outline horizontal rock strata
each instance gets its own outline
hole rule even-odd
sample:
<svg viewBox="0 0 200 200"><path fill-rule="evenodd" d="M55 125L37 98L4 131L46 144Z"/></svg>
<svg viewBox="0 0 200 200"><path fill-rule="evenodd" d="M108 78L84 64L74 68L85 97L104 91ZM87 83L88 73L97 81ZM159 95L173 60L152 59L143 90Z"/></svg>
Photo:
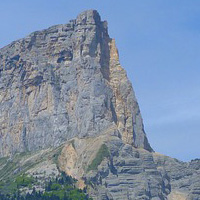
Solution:
<svg viewBox="0 0 200 200"><path fill-rule="evenodd" d="M25 38L14 42L0 50L0 180L10 179L21 173L26 173L30 175L39 177L40 183L36 188L44 191L43 185L46 179L58 175L61 170L78 180L77 186L82 189L86 187L89 194L95 200L200 200L200 160L196 159L188 163L181 162L177 160L154 152L148 142L143 126L143 122L137 101L131 84L125 71L120 64L118 51L115 44L115 40L108 36L107 21L102 21L97 11L89 10L82 13L75 19L66 24L53 26L45 30L34 32Z"/></svg>

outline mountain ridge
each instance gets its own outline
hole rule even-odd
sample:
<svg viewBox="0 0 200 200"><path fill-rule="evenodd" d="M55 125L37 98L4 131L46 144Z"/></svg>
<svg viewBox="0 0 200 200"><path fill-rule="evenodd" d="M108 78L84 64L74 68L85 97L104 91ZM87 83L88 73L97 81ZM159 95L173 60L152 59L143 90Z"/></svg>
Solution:
<svg viewBox="0 0 200 200"><path fill-rule="evenodd" d="M47 108L47 106L54 106L54 110L48 112L56 115L67 113L64 109L58 107L64 104L59 98L69 98L67 92L64 87L71 87L70 83L62 80L63 84L59 82L64 73L68 73L71 77L71 70L66 70L63 65L83 65L83 62L92 62L88 65L94 64L93 75L99 76L100 86L113 90L111 81L119 78L124 72L124 81L129 82L125 73L120 66L118 61L116 49L113 45L112 39L108 36L106 23L100 21L100 17L97 11L90 10L79 15L76 20L71 20L69 24L54 26L44 30L35 32L31 34L24 39L19 40L1 49L0 57L2 61L1 66L2 73L8 74L0 77L6 78L11 77L9 83L14 81L15 87L19 88L19 93L25 92L24 97L24 103L20 106L24 107L24 112L18 111L21 116L16 118L22 118L20 122L24 127L24 133L20 133L19 136L24 134L24 136L34 134L32 133L27 133L30 127L26 127L25 123L29 124L29 120L37 120L37 115ZM142 125L142 121L141 116L137 116L140 124L136 128L141 129L134 132L135 136L134 141L130 138L127 142L132 143L136 146L146 146L145 148L151 149L145 135ZM49 102L40 102L40 106L38 109L36 104L29 101L34 101L32 91L44 85L47 84L49 93L45 95L51 95L48 100ZM119 110L110 108L118 101L124 104L127 99L123 96L122 91L119 91L121 100L117 99L112 99L117 97L117 93L113 98L108 96L104 98L111 98L109 99L104 99L111 107L106 109L112 114L111 119L105 119L113 122L117 116L115 112L124 112L126 104ZM133 137L134 122L128 122L133 128L125 127L126 122L122 122L125 118L120 122L121 137ZM87 135L85 128L74 127L79 135ZM134 94L131 94L130 98L137 108L140 115L140 112ZM23 139L27 144L21 144L20 151L27 146L30 151L29 142L24 137ZM79 88L77 75L75 73L74 77L77 81L77 94L73 98L79 98ZM117 65L118 69L111 73L111 67L108 66ZM22 76L18 80L12 77L18 73ZM89 81L94 82L92 75L88 74ZM115 88L115 92L120 87L125 83L118 84L118 88ZM138 115L135 113L127 113L127 118L130 115ZM29 105L35 109L39 110L36 112L30 109ZM64 123L68 123L66 117L63 116ZM109 55L109 48L111 48L113 55ZM92 88L85 92L93 93ZM133 90L130 82L129 84L129 90ZM85 85L87 80L81 77ZM62 137L67 134L62 133L58 138ZM60 92L61 86L66 91ZM42 97L39 93L40 98L45 101L45 97ZM52 103L54 97L57 105ZM100 125L96 131L101 131ZM77 68L76 71L81 71L81 68ZM107 77L112 74L116 77ZM1 87L6 90L5 84ZM78 126L84 123L81 120ZM13 105L12 98L9 102ZM5 96L14 94L2 94ZM91 132L95 129L92 129L87 132ZM41 132L39 129L34 132ZM55 80L56 76L60 80ZM130 95L128 90L126 95ZM131 112L136 112L133 108ZM128 134L131 136L122 136ZM40 144L44 146L49 144ZM86 35L85 31L89 32ZM1 81L6 83L6 80ZM93 94L96 95L103 95L101 94ZM36 115L31 117L31 114ZM31 125L34 126L34 121ZM50 78L53 79L51 83ZM11 97L15 99L18 97ZM59 144L62 140L60 138ZM57 71L62 75L60 76ZM51 145L53 141L49 143ZM57 93L56 95L52 93ZM92 126L88 124L87 126Z"/></svg>
<svg viewBox="0 0 200 200"><path fill-rule="evenodd" d="M34 155L30 157L30 167L27 168L27 162L16 160L16 166L12 167L9 173L11 177L16 173L25 173L32 176L41 175L41 169L52 175L59 174L60 170L78 180L77 186L82 189L87 187L89 195L95 199L170 199L177 198L198 200L200 192L200 181L198 177L200 173L200 164L198 160L185 163L154 152L150 145L146 136L140 111L131 83L128 79L125 71L120 65L118 52L114 39L110 38L108 33L107 22L101 20L100 16L96 10L87 10L78 15L77 20L71 20L68 24L56 25L44 30L34 32L22 39L16 41L5 47L0 49L0 153L0 157L12 156L13 160L18 153L25 154L29 152ZM6 165L2 164L0 171L5 169ZM47 158L43 152L50 154ZM40 161L33 165L35 159ZM6 177L2 176L1 181ZM22 156L21 160L26 159Z"/></svg>

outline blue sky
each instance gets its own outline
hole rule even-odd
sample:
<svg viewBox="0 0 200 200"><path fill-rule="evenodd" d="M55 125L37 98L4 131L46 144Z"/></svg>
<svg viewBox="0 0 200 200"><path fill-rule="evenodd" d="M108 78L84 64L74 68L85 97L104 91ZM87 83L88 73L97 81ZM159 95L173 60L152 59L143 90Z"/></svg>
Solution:
<svg viewBox="0 0 200 200"><path fill-rule="evenodd" d="M200 158L200 53L200 1L198 0L134 0L65 0L0 0L0 16L1 20L0 39L0 48L15 40L23 37L34 31L46 28L52 25L66 23L71 19L75 18L81 11L88 9L97 9L103 20L107 20L109 25L109 32L111 37L115 38L119 50L121 63L127 71L129 77L132 81L141 110L145 125L145 129L151 144L155 151L186 161L199 157Z"/></svg>

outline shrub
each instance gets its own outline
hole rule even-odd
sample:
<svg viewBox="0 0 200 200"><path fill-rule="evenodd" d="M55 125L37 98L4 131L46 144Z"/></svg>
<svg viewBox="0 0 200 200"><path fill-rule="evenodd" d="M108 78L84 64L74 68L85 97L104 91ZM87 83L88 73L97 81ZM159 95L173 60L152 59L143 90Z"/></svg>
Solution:
<svg viewBox="0 0 200 200"><path fill-rule="evenodd" d="M62 186L60 184L54 183L51 185L51 190L58 190L62 189Z"/></svg>
<svg viewBox="0 0 200 200"><path fill-rule="evenodd" d="M20 175L22 176L18 176L15 181L18 187L22 187L20 186L25 187L26 187L32 184L33 182L34 184L34 179L31 177L26 176L28 175Z"/></svg>

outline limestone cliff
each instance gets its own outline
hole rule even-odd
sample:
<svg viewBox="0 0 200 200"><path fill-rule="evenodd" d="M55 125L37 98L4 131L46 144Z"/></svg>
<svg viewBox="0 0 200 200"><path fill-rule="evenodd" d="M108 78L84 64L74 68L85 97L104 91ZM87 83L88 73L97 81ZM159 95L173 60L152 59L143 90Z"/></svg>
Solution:
<svg viewBox="0 0 200 200"><path fill-rule="evenodd" d="M0 155L3 156L11 155L17 152L32 151L49 147L55 147L76 136L80 138L97 136L105 132L111 126L115 125L119 136L126 143L152 151L147 139L144 130L141 116L138 105L131 84L127 78L126 73L120 65L117 50L113 39L109 38L106 22L102 22L97 11L90 10L82 13L74 20L67 24L54 26L42 31L35 32L23 39L16 41L0 50Z"/></svg>
<svg viewBox="0 0 200 200"><path fill-rule="evenodd" d="M40 185L36 187L42 190L41 184L49 177L53 177L63 171L78 180L77 185L80 189L86 187L89 195L95 200L128 200L132 199L143 200L163 200L167 199L200 200L200 163L198 159L189 163L185 163L154 152L148 142L143 126L140 110L131 84L127 77L126 73L120 64L118 51L114 40L108 36L107 22L101 20L97 11L89 10L80 14L75 20L71 20L68 24L57 25L41 31L34 32L25 38L14 42L0 50L0 181L24 173L41 178Z"/></svg>

